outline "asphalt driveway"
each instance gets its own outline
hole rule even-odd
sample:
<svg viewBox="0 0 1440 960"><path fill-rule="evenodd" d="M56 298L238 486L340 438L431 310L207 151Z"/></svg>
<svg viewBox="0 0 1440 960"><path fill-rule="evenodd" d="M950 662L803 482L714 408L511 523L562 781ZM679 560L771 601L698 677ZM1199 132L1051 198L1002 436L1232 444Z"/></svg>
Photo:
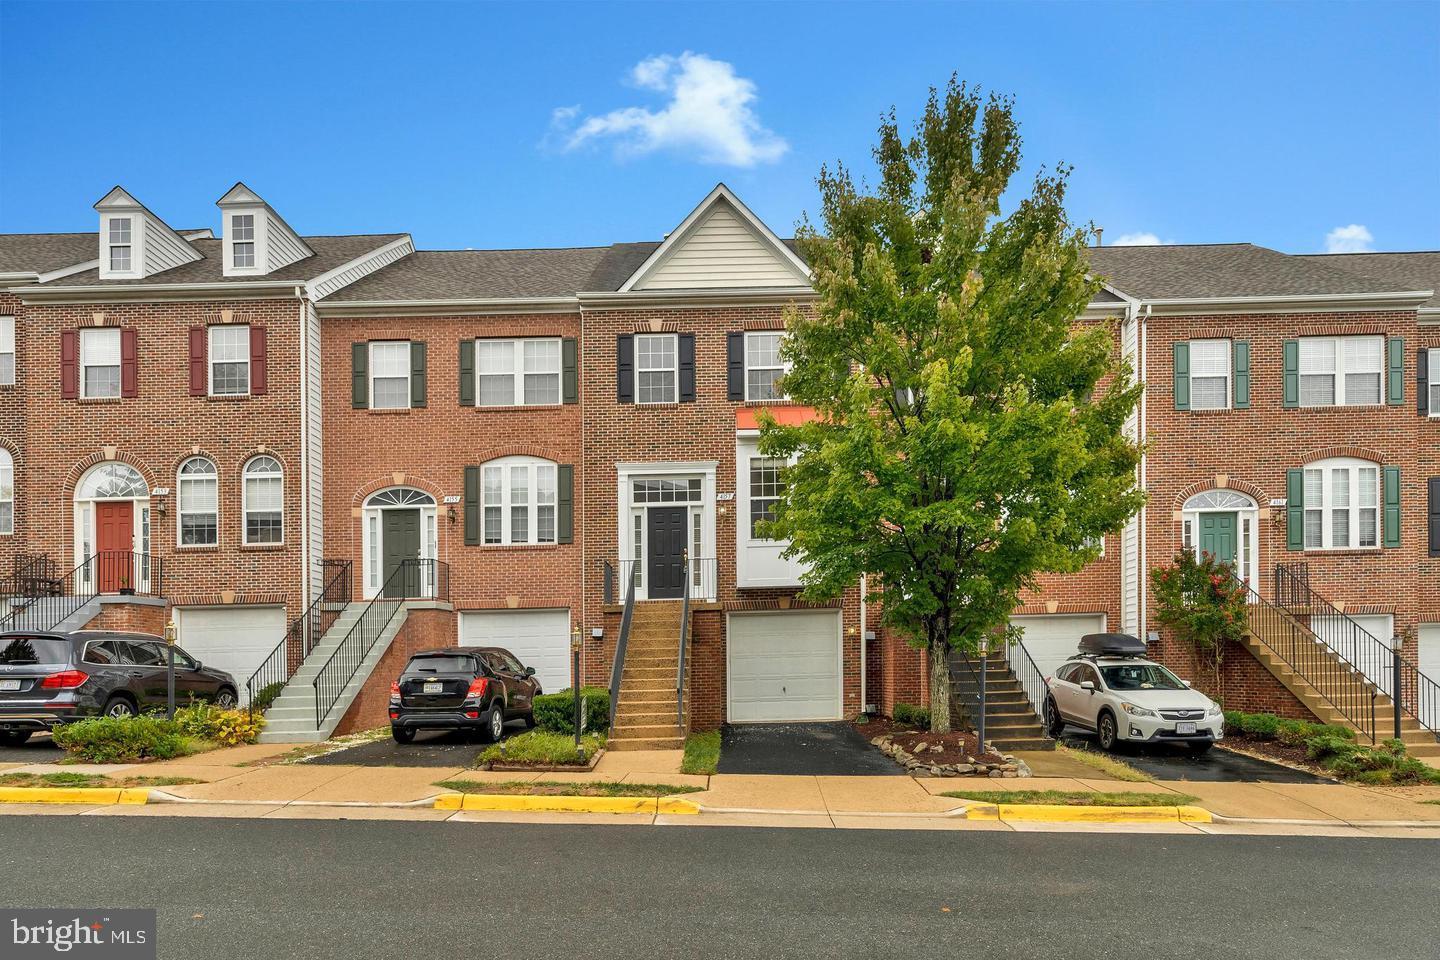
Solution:
<svg viewBox="0 0 1440 960"><path fill-rule="evenodd" d="M0 763L18 763L22 764L53 763L63 758L64 754L53 742L49 734L34 734L26 743L18 747L0 746Z"/></svg>
<svg viewBox="0 0 1440 960"><path fill-rule="evenodd" d="M489 745L470 738L466 732L437 730L419 732L410 744L399 744L388 736L308 759L305 763L366 766L465 767L472 765L477 755ZM523 722L517 720L507 724L506 737L524 731Z"/></svg>
<svg viewBox="0 0 1440 960"><path fill-rule="evenodd" d="M721 750L716 772L723 774L754 774L832 776L905 776L904 770L877 750L849 722L835 722L727 725L723 728Z"/></svg>
<svg viewBox="0 0 1440 960"><path fill-rule="evenodd" d="M1116 758L1159 779L1205 782L1257 782L1302 784L1331 783L1336 781L1268 761L1256 759L1216 746L1204 755L1196 756L1183 746L1122 744ZM1068 746L1103 753L1093 734L1069 726L1060 739Z"/></svg>

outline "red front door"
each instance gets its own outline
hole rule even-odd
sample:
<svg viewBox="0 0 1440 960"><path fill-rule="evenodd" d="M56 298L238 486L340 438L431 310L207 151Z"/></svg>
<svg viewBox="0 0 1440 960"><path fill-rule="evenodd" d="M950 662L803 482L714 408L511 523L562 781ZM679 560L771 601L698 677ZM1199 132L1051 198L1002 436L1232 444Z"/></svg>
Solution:
<svg viewBox="0 0 1440 960"><path fill-rule="evenodd" d="M131 557L133 549L133 503L128 501L100 502L95 505L97 536L97 589L103 593L115 593L123 586L134 587Z"/></svg>

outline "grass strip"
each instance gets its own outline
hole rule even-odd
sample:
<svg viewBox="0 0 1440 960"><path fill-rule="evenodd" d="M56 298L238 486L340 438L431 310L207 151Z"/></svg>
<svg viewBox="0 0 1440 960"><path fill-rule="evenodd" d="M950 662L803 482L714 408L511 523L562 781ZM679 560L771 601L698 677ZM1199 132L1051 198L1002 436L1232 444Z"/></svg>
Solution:
<svg viewBox="0 0 1440 960"><path fill-rule="evenodd" d="M488 747L478 757L478 762L516 763L542 765L585 765L604 745L606 737L596 734L583 735L578 753L573 735L537 729L507 739Z"/></svg>
<svg viewBox="0 0 1440 960"><path fill-rule="evenodd" d="M1066 791L1062 790L983 790L967 791L962 790L942 793L944 797L979 801L996 804L1132 807L1152 807L1187 805L1199 802L1197 797L1173 793Z"/></svg>
<svg viewBox="0 0 1440 960"><path fill-rule="evenodd" d="M719 731L690 734L686 739L680 773L696 775L712 775L716 773L721 745L721 735Z"/></svg>
<svg viewBox="0 0 1440 960"><path fill-rule="evenodd" d="M199 783L203 781L185 777L147 777L143 776L112 778L104 775L61 772L42 774L20 773L0 774L0 787L57 787L64 788L87 787L106 787L129 788L174 786Z"/></svg>
<svg viewBox="0 0 1440 960"><path fill-rule="evenodd" d="M491 794L537 796L630 797L651 798L698 792L704 788L694 786L601 781L584 782L522 781L510 781L498 783L480 782L460 778L437 783L436 786L457 792L471 794Z"/></svg>
<svg viewBox="0 0 1440 960"><path fill-rule="evenodd" d="M1090 767L1112 779L1128 782L1151 782L1155 778L1111 756L1084 749L1076 749L1057 743L1055 750L1056 755L1071 759Z"/></svg>

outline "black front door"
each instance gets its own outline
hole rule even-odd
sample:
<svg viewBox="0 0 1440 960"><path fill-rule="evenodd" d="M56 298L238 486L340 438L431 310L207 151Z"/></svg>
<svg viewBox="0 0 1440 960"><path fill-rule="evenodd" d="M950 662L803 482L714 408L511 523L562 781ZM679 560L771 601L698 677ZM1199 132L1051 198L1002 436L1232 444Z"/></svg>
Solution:
<svg viewBox="0 0 1440 960"><path fill-rule="evenodd" d="M689 507L650 507L648 511L648 554L646 580L648 587L647 596L651 599L681 598L684 585L684 556L687 544Z"/></svg>
<svg viewBox="0 0 1440 960"><path fill-rule="evenodd" d="M406 561L418 561L420 554L421 532L421 512L417 509L392 509L383 511L382 581L385 597L398 598L422 596L422 574L419 563ZM392 577L403 566L402 572Z"/></svg>

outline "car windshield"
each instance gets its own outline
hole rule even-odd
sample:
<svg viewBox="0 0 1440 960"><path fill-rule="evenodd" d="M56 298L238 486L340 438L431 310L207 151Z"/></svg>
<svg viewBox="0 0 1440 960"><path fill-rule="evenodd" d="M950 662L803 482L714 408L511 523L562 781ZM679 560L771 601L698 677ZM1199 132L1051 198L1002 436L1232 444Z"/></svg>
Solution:
<svg viewBox="0 0 1440 960"><path fill-rule="evenodd" d="M411 660L407 668L407 672L426 673L474 673L478 669L474 657L468 656L442 655L436 656L417 657Z"/></svg>
<svg viewBox="0 0 1440 960"><path fill-rule="evenodd" d="M1162 665L1150 663L1137 663L1102 667L1101 669L1106 685L1113 690L1185 690L1185 685Z"/></svg>
<svg viewBox="0 0 1440 960"><path fill-rule="evenodd" d="M63 664L69 661L71 645L68 641L58 639L41 637L16 637L0 641L0 664L20 665L29 664Z"/></svg>

